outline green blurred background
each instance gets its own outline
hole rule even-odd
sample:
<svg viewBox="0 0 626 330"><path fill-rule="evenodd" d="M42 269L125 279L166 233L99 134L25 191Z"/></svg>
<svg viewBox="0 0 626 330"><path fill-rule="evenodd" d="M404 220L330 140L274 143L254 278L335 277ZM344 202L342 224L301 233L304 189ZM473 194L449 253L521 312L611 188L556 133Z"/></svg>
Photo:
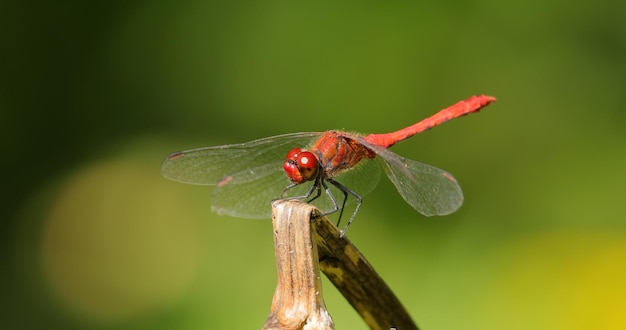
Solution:
<svg viewBox="0 0 626 330"><path fill-rule="evenodd" d="M168 153L187 148L241 142L277 134L338 128L366 133L391 131L409 125L463 98L482 93L496 96L499 101L478 114L458 119L393 147L398 154L449 170L464 188L465 204L456 214L440 218L425 218L406 205L385 178L369 196L348 234L400 298L419 326L429 329L626 329L626 174L626 1L430 2L229 2L181 1L3 2L0 6L0 99L3 187L0 250L0 327L7 329L260 329L268 313L276 281L271 222L222 217L210 212L210 188L179 184L162 178L159 165ZM326 301L338 329L367 329L362 321L328 281L324 283Z"/></svg>

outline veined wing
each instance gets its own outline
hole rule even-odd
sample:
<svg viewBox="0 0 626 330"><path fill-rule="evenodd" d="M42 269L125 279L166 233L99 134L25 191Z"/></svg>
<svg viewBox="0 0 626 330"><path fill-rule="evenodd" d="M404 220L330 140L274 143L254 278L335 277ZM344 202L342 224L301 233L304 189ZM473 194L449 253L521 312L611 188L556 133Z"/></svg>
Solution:
<svg viewBox="0 0 626 330"><path fill-rule="evenodd" d="M265 138L245 143L202 148L173 153L162 163L162 172L165 177L185 183L205 185L216 185L212 195L211 204L214 211L218 213L237 217L252 218L269 218L271 213L271 200L279 197L284 188L291 183L284 173L282 165L289 150L295 147L305 147L321 133L295 133Z"/></svg>
<svg viewBox="0 0 626 330"><path fill-rule="evenodd" d="M455 178L448 172L432 166L405 158L385 148L369 144L361 138L357 139L367 147L377 153L383 165L385 172L405 201L409 204L416 210L425 216L442 215L446 215L454 212L463 204L463 194L461 189Z"/></svg>
<svg viewBox="0 0 626 330"><path fill-rule="evenodd" d="M282 167L282 161L275 163L271 163L251 169L247 169L240 173L235 173L226 177L222 184L218 184L213 191L211 202L213 211L221 214L225 214L236 217L251 218L267 218L271 217L270 201L280 197L284 189L291 183L285 174ZM342 173L335 177L338 181L362 196L371 191L379 181L380 173L380 163L373 160L365 160L355 168ZM305 195L315 182L309 180L287 191L286 198ZM324 212L332 210L334 206L326 193L322 192L320 196L311 203ZM343 201L343 193L331 184L327 186L340 206ZM355 201L349 195L348 205ZM254 180L248 180L244 178L254 178Z"/></svg>
<svg viewBox="0 0 626 330"><path fill-rule="evenodd" d="M288 134L264 138L244 143L201 148L173 153L163 162L161 169L163 175L167 178L186 183L205 185L216 185L225 180L236 180L233 182L242 182L248 180L256 180L252 174L258 175L273 168L265 165L272 163L279 164L278 168L282 171L281 164L290 149L296 147L303 147L307 145L317 136L321 134L316 132Z"/></svg>
<svg viewBox="0 0 626 330"><path fill-rule="evenodd" d="M211 200L212 210L219 214L224 214L235 217L259 219L267 219L271 217L271 206L270 204L273 199L279 198L282 192L291 182L284 173L282 165L283 161L274 162L248 169L228 175L217 185L213 191Z"/></svg>

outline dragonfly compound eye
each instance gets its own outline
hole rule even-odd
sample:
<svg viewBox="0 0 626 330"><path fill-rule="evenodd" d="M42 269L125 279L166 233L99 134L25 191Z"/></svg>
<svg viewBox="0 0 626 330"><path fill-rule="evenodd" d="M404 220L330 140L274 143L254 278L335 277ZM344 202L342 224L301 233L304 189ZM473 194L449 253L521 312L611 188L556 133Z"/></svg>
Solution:
<svg viewBox="0 0 626 330"><path fill-rule="evenodd" d="M283 168L288 177L293 183L298 184L302 183L306 181L314 180L317 174L318 166L318 161L313 153L306 151L303 152L300 148L295 148L290 150L283 165Z"/></svg>
<svg viewBox="0 0 626 330"><path fill-rule="evenodd" d="M289 179L295 184L299 184L306 181L302 176L299 169L298 164L298 159L297 161L298 156L301 151L301 148L292 148L286 156L285 161L283 165L284 170Z"/></svg>
<svg viewBox="0 0 626 330"><path fill-rule="evenodd" d="M297 156L297 165L299 169L300 173L305 181L309 181L314 179L317 175L318 165L318 161L314 154L305 150L304 152L300 152Z"/></svg>
<svg viewBox="0 0 626 330"><path fill-rule="evenodd" d="M298 147L291 149L286 156L285 160L288 161L296 161L298 154L303 150L300 148L296 148Z"/></svg>
<svg viewBox="0 0 626 330"><path fill-rule="evenodd" d="M296 161L292 160L286 160L283 165L284 170L287 176L293 183L297 184L301 183L305 181L300 173L300 171L297 166Z"/></svg>

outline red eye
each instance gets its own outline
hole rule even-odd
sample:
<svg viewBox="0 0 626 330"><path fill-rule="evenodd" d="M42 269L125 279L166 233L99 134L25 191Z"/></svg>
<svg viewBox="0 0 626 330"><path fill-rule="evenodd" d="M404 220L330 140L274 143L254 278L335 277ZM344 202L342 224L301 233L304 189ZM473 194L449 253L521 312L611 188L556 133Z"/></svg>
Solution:
<svg viewBox="0 0 626 330"><path fill-rule="evenodd" d="M312 180L316 178L318 167L318 163L317 159L313 153L307 151L303 151L299 148L295 148L290 150L286 157L283 167L285 172L290 180L294 183L298 184L303 182Z"/></svg>
<svg viewBox="0 0 626 330"><path fill-rule="evenodd" d="M301 148L294 148L290 150L286 156L286 160L288 161L291 160L295 161L298 154L302 151Z"/></svg>
<svg viewBox="0 0 626 330"><path fill-rule="evenodd" d="M302 152L297 155L297 162L301 170L304 169L309 169L316 168L317 166L317 159L313 153L307 151L303 152Z"/></svg>
<svg viewBox="0 0 626 330"><path fill-rule="evenodd" d="M285 161L283 165L284 170L287 176L293 183L298 184L304 182L305 180L300 173L300 171L297 165L297 155L301 152L301 148L294 148L290 150L286 156Z"/></svg>
<svg viewBox="0 0 626 330"><path fill-rule="evenodd" d="M300 173L304 180L307 181L315 179L317 173L318 165L318 161L314 154L305 150L304 152L300 152L297 156L297 165L300 171Z"/></svg>
<svg viewBox="0 0 626 330"><path fill-rule="evenodd" d="M292 182L297 184L305 181L302 177L299 170L296 165L295 162L285 161L283 166L284 170L287 175L287 176Z"/></svg>

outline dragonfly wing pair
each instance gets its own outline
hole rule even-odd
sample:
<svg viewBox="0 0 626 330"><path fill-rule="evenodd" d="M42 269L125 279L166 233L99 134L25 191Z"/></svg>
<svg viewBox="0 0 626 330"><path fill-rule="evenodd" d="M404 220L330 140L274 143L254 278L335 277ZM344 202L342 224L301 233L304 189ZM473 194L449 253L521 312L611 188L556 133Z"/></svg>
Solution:
<svg viewBox="0 0 626 330"><path fill-rule="evenodd" d="M282 165L287 151L294 147L306 146L321 133L313 133L298 133L275 136L244 143L194 149L173 153L163 162L161 170L164 176L170 179L186 183L204 185L214 185L213 195L211 200L212 208L215 212L236 217L253 218L269 218L271 214L270 204L271 200L279 197L283 190L290 182L283 172Z"/></svg>
<svg viewBox="0 0 626 330"><path fill-rule="evenodd" d="M288 151L295 147L306 148L324 133L317 132L287 134L261 139L245 143L195 149L172 154L163 162L162 171L167 178L186 183L215 186L211 200L212 208L215 212L236 217L253 218L268 218L272 215L269 203L280 195L290 182L283 171L282 164ZM354 137L357 141L376 153L377 157L373 159L364 159L354 168L342 172L332 178L362 196L370 192L378 184L381 166L407 203L426 216L450 214L462 205L463 197L460 187L449 173L434 167L404 158L382 147L370 144L360 137ZM290 190L287 197L303 196L313 183L304 183ZM331 210L333 206L328 196L322 196L313 203L324 211ZM340 204L344 195L330 184L329 188Z"/></svg>

